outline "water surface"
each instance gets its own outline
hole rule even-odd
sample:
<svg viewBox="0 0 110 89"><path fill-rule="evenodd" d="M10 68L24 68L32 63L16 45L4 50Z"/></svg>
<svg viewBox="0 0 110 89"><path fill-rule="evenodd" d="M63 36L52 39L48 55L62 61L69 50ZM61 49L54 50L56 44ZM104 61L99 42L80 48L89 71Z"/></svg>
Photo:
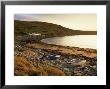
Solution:
<svg viewBox="0 0 110 89"><path fill-rule="evenodd" d="M96 49L97 47L97 39L96 35L74 35L76 36L71 36L57 37L42 39L41 41L48 44L53 44L65 46L76 47L85 48L89 48Z"/></svg>

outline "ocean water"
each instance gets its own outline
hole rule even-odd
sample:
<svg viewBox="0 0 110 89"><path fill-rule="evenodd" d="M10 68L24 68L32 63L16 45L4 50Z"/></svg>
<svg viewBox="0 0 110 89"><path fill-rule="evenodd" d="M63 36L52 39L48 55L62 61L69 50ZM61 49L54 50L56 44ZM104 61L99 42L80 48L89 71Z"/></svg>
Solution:
<svg viewBox="0 0 110 89"><path fill-rule="evenodd" d="M53 44L65 46L76 47L84 48L88 48L97 49L97 36L95 35L74 35L76 36L71 36L57 37L43 39L40 41L48 44Z"/></svg>

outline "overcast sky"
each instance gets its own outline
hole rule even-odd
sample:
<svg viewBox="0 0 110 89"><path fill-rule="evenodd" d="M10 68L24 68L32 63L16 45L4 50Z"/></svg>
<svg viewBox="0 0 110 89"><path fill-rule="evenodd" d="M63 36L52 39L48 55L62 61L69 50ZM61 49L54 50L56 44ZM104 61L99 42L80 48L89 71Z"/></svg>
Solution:
<svg viewBox="0 0 110 89"><path fill-rule="evenodd" d="M97 17L96 14L15 14L14 18L15 20L30 21L37 21L48 22L64 26L65 27L76 30L81 30L92 31L96 31L96 27L97 23L96 25L97 21Z"/></svg>

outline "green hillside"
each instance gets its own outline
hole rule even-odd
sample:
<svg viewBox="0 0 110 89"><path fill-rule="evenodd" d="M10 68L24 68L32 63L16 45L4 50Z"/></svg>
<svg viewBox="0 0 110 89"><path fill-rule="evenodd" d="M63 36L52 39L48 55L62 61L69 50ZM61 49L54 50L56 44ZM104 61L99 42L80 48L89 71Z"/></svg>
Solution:
<svg viewBox="0 0 110 89"><path fill-rule="evenodd" d="M86 31L74 30L64 27L63 26L51 23L44 22L32 21L21 21L15 20L14 23L14 27L15 35L20 35L28 33L38 33L43 35L52 36L61 36L76 35L96 35L96 32L94 31Z"/></svg>

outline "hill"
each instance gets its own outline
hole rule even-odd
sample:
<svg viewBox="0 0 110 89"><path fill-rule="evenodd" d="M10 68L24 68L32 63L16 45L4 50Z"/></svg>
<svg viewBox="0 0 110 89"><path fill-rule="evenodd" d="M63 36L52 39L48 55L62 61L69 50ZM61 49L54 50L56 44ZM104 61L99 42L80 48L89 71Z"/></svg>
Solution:
<svg viewBox="0 0 110 89"><path fill-rule="evenodd" d="M54 36L61 36L76 35L96 35L96 31L83 31L71 29L64 27L60 25L55 24L46 22L32 21L23 21L15 20L14 23L14 27L15 35L22 35L28 33L38 33L44 35L52 37L51 36L53 37Z"/></svg>

